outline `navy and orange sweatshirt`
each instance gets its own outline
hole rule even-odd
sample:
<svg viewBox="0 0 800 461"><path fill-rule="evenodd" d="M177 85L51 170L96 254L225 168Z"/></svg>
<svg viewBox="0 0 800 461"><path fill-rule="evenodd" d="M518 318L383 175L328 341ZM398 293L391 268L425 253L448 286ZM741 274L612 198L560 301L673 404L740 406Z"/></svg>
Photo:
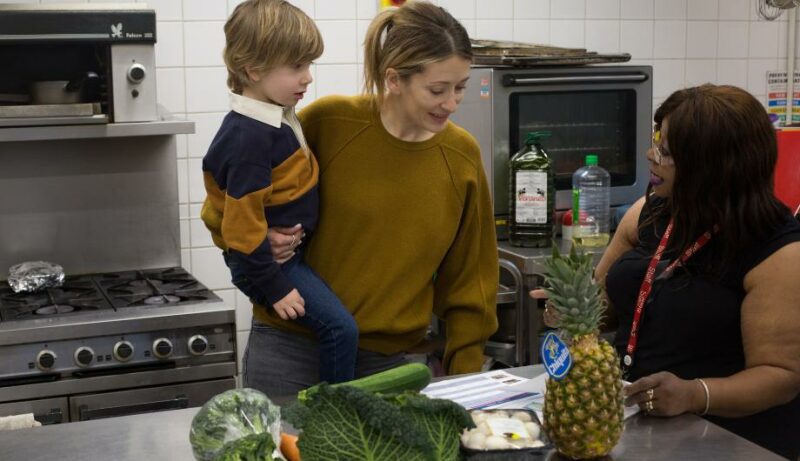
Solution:
<svg viewBox="0 0 800 461"><path fill-rule="evenodd" d="M294 288L273 258L267 236L268 226L291 226L300 223L307 234L312 233L317 224L319 199L318 190L318 166L316 160L306 146L300 125L292 108L286 108L231 93L231 111L225 117L203 160L202 165L207 196L200 216L211 233L214 243L239 263L248 279L261 290L270 304L279 301Z"/></svg>

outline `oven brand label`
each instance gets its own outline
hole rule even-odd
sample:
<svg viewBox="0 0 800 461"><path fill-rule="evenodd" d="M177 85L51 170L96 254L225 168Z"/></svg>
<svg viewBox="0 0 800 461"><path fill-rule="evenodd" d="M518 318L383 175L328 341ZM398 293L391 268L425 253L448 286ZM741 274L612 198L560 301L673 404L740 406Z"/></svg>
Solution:
<svg viewBox="0 0 800 461"><path fill-rule="evenodd" d="M123 24L118 22L115 26L113 23L110 27L111 29L111 37L114 38L122 38L122 33Z"/></svg>
<svg viewBox="0 0 800 461"><path fill-rule="evenodd" d="M488 99L490 96L490 83L488 78L482 78L480 84L480 98L484 99Z"/></svg>

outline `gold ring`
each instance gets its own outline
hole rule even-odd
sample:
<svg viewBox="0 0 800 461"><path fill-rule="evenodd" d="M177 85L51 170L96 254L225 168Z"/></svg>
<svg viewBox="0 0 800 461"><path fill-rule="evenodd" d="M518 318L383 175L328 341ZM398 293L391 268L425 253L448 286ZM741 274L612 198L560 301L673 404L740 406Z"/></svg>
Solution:
<svg viewBox="0 0 800 461"><path fill-rule="evenodd" d="M648 397L648 400L653 400L654 398L654 390L655 389L651 388L647 390L646 393Z"/></svg>
<svg viewBox="0 0 800 461"><path fill-rule="evenodd" d="M294 234L292 239L292 243L291 241L290 245L292 248L295 244L296 238L296 234Z"/></svg>
<svg viewBox="0 0 800 461"><path fill-rule="evenodd" d="M650 400L645 403L645 409L647 413L648 413L652 412L654 408L652 400Z"/></svg>

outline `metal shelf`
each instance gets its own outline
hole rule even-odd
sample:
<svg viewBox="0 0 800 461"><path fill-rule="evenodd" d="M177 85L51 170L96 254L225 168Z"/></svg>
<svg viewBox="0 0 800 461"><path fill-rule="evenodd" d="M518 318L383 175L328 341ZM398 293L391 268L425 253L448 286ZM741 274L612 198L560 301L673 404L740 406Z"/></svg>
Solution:
<svg viewBox="0 0 800 461"><path fill-rule="evenodd" d="M106 138L148 136L158 136L184 134L191 134L195 132L195 126L194 122L182 120L168 120L166 121L119 123L88 125L73 125L0 128L0 142L41 141L71 139Z"/></svg>

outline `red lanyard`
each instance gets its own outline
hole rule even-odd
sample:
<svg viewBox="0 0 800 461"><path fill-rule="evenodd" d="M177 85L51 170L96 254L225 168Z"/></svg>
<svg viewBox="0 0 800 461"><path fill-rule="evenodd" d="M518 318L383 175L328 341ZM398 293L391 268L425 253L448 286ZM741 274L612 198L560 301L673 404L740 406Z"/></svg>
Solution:
<svg viewBox="0 0 800 461"><path fill-rule="evenodd" d="M626 368L629 368L633 362L633 357L637 346L638 332L644 310L645 304L651 292L653 283L656 278L655 271L670 238L673 228L673 220L670 219L663 236L650 262L643 281L640 288L637 300L628 343L623 361ZM711 239L712 235L710 231L706 231L677 259L670 264L657 278L668 278L676 268L684 263L707 243Z"/></svg>

